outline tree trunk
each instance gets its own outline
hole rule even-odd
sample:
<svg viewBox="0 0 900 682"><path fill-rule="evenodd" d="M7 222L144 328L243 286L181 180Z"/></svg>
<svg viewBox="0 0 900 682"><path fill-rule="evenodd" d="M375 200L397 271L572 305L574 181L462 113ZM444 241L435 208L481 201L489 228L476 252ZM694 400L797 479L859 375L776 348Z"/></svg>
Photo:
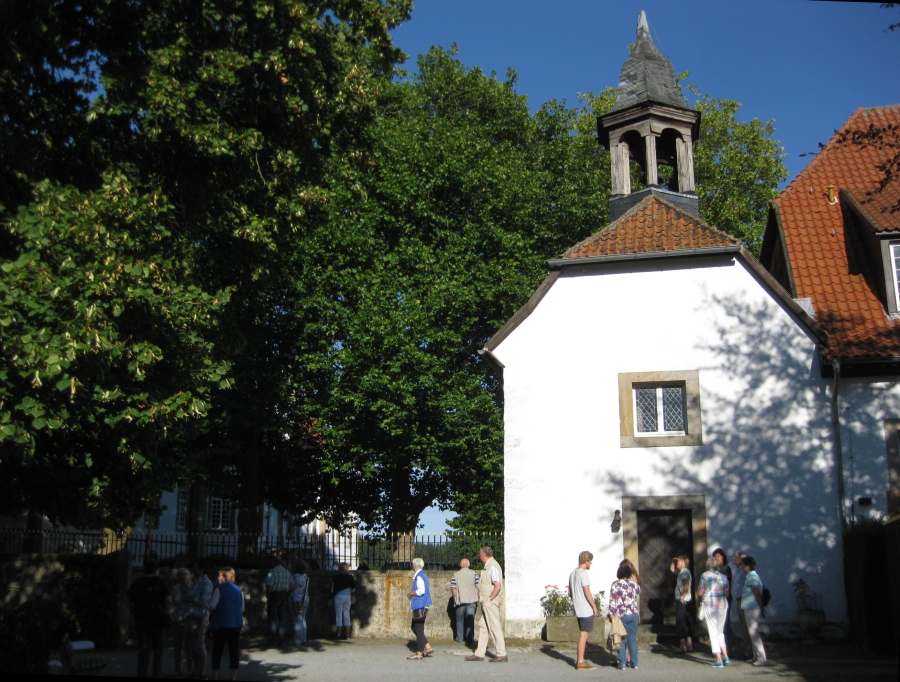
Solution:
<svg viewBox="0 0 900 682"><path fill-rule="evenodd" d="M251 561L257 557L258 553L257 541L260 531L260 518L259 514L260 492L260 449L257 443L245 450L241 470L241 477L238 516L238 559L242 561Z"/></svg>
<svg viewBox="0 0 900 682"><path fill-rule="evenodd" d="M35 511L29 511L27 517L26 534L23 543L23 551L27 553L41 553L43 546L43 516Z"/></svg>
<svg viewBox="0 0 900 682"><path fill-rule="evenodd" d="M207 507L208 501L206 485L195 483L190 486L187 531L187 548L189 559L197 560L207 556L204 539L207 528Z"/></svg>

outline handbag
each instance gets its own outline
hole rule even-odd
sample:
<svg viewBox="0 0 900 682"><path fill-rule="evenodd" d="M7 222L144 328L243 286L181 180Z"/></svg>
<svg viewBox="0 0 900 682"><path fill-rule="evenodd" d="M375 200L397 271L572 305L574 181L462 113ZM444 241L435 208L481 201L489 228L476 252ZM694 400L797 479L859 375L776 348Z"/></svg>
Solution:
<svg viewBox="0 0 900 682"><path fill-rule="evenodd" d="M424 622L426 618L428 608L419 608L417 609L413 609L412 614L412 622Z"/></svg>
<svg viewBox="0 0 900 682"><path fill-rule="evenodd" d="M698 621L703 622L707 620L709 616L709 610L708 603L705 599L701 605L698 615Z"/></svg>

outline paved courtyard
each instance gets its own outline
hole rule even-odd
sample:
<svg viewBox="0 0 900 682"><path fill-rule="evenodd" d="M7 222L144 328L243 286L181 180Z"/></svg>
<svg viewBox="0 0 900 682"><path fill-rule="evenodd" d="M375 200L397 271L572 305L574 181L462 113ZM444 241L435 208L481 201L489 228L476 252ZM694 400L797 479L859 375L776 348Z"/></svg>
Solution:
<svg viewBox="0 0 900 682"><path fill-rule="evenodd" d="M694 682L728 679L783 680L836 680L897 681L899 660L895 657L857 654L844 645L804 647L793 643L771 644L770 666L757 669L746 663L736 662L724 670L710 668L711 655L699 651L684 657L664 648L640 650L639 670L618 671L612 665L614 660L607 652L594 649L586 657L598 667L592 671L575 671L574 666L575 645L515 640L508 642L509 663L467 662L463 658L471 651L451 641L432 641L436 654L422 661L407 661L413 643L400 640L357 639L349 641L317 640L297 649L267 649L257 641L243 643L248 647L242 653L238 680L296 680L396 682L403 679L437 682L477 678L523 682L589 678L593 677ZM132 676L136 674L137 651L130 648L104 653L109 666L102 673L108 676ZM173 673L171 649L167 649L163 676ZM228 678L227 653L223 658L223 678Z"/></svg>

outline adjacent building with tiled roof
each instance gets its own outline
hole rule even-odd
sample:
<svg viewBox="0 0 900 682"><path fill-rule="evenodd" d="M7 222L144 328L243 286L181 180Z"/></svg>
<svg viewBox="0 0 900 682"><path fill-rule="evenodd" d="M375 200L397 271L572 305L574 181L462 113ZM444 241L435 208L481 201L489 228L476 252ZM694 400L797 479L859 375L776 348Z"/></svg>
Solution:
<svg viewBox="0 0 900 682"><path fill-rule="evenodd" d="M887 478L883 443L855 435L856 479L845 480L833 418L832 381L820 369L830 343L827 333L800 302L734 238L701 220L694 188L692 146L699 133L699 114L672 96L673 68L653 44L642 12L634 51L623 69L619 105L598 120L599 141L611 151L610 225L548 261L548 275L529 300L487 343L480 353L503 379L506 594L506 633L537 637L544 623L540 607L545 585L559 583L571 570L575 548L591 550L596 566L615 566L624 556L633 562L642 578L641 623L656 626L673 624L676 612L668 568L671 556L688 555L698 573L714 547L749 551L764 567L772 593L790 594L791 583L801 576L821 596L829 623L846 622L841 530L850 497L881 494L872 508L883 509ZM775 601L767 610L766 630L797 630L794 604ZM640 164L645 189L632 192L629 164ZM661 186L658 163L676 167L667 186ZM883 393L892 398L895 384L884 384ZM547 551L546 537L553 537L553 551Z"/></svg>
<svg viewBox="0 0 900 682"><path fill-rule="evenodd" d="M889 183L879 192L885 174L884 166L900 149L881 146L860 133L876 128L900 127L900 105L857 110L813 160L772 203L760 261L795 299L809 299L816 321L827 331L830 343L823 347L826 372L832 360L840 360L843 375L900 374L900 225L900 179Z"/></svg>

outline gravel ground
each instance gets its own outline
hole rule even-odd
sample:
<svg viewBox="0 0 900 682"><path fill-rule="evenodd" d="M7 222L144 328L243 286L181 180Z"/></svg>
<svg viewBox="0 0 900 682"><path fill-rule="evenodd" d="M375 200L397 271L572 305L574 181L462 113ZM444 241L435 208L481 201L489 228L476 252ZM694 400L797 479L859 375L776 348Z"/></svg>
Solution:
<svg viewBox="0 0 900 682"><path fill-rule="evenodd" d="M471 675L486 679L544 682L557 679L602 677L693 682L727 679L788 680L858 680L895 682L898 678L898 657L855 654L847 645L802 645L780 642L771 644L769 666L757 668L743 662L736 662L724 669L710 669L711 654L700 652L678 656L666 647L651 647L639 651L639 670L616 671L613 657L599 649L588 650L587 659L598 667L590 671L575 671L574 666L575 649L573 644L513 640L508 643L509 663L468 662L463 659L471 651L452 641L432 641L436 653L422 661L406 661L414 643L400 640L356 639L348 641L315 640L299 648L269 649L257 640L241 643L248 648L242 651L238 680L297 680L394 682L407 676L427 682L458 681ZM103 653L109 666L101 672L105 676L132 676L136 675L137 653L132 647ZM166 649L163 676L172 674L172 652ZM229 671L224 668L222 677L229 678ZM227 653L222 662L227 669Z"/></svg>

